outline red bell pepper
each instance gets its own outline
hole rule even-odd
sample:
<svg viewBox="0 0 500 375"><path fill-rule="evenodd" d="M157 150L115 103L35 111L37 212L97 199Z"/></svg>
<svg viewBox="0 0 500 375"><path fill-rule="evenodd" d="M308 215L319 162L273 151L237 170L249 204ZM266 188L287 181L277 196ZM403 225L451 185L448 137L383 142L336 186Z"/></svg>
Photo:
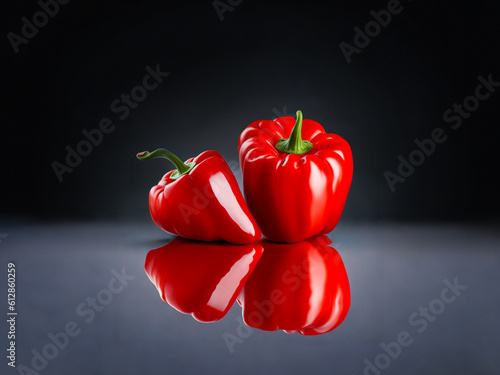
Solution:
<svg viewBox="0 0 500 375"><path fill-rule="evenodd" d="M263 254L253 273L251 274L238 297L238 302L242 306L244 323L248 326L268 331L272 331L280 329L288 333L298 332L304 335L316 335L330 332L342 323L350 307L350 289L347 274L339 253L333 248L328 246L331 242L328 237L323 235L314 237L302 242L291 244L275 243L265 240L260 242L264 248Z"/></svg>
<svg viewBox="0 0 500 375"><path fill-rule="evenodd" d="M297 111L297 119L287 116L269 120L255 121L244 130L239 139L239 157L243 175L244 194L248 205L264 236L271 240L281 242L297 242L318 234L324 234L333 230L337 224L342 213L351 183L353 171L352 153L348 143L338 135L325 133L324 127L312 120L303 120L301 111Z"/></svg>
<svg viewBox="0 0 500 375"><path fill-rule="evenodd" d="M178 168L165 174L160 182L150 190L149 199L149 207L152 219L161 228L169 233L176 234L185 238L204 241L211 241L224 240L231 243L240 244L251 243L257 241L261 238L261 234L255 222L248 209L233 173L224 158L217 151L206 151L194 158L191 158L184 163L175 155L164 149L158 149L152 152L145 151L137 154L138 158L143 161L158 157L169 159Z"/></svg>
<svg viewBox="0 0 500 375"><path fill-rule="evenodd" d="M232 306L238 294L260 258L262 254L262 246L257 243L237 246L222 242L207 243L188 240L177 237L166 245L160 248L148 252L145 263L145 270L148 276L157 289L162 299L180 312L191 315L200 322L213 322L222 318Z"/></svg>

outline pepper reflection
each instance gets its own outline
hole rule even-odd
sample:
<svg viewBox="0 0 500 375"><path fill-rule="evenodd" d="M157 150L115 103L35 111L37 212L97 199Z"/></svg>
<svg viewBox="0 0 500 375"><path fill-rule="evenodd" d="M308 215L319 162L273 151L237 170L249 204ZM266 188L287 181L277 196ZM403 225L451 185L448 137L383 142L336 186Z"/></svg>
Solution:
<svg viewBox="0 0 500 375"><path fill-rule="evenodd" d="M260 242L264 248L264 252L257 266L248 279L238 298L243 310L243 319L248 326L269 331L281 329L288 333L298 332L304 335L316 335L331 331L343 322L350 307L350 290L347 274L339 253L328 245L332 242L327 236L320 235L299 243L290 244L276 243L265 240Z"/></svg>
<svg viewBox="0 0 500 375"><path fill-rule="evenodd" d="M162 299L180 312L190 314L197 320L201 322L213 322L219 320L228 312L248 277L255 267L262 254L262 246L256 243L245 245L233 245L222 242L198 242L177 237L166 245L160 248L148 252L145 263L145 269L148 276L157 289Z"/></svg>
<svg viewBox="0 0 500 375"><path fill-rule="evenodd" d="M348 277L342 260L338 252L330 246L331 240L324 234L293 244L277 243L265 240L253 244L237 245L221 242L208 243L176 238L163 247L150 251L146 256L145 270L163 300L182 313L190 314L199 322L213 322L221 319L229 310L236 299L243 309L243 319L248 326L269 331L280 329L288 333L298 332L304 335L315 335L330 332L343 322L350 307L350 291Z"/></svg>

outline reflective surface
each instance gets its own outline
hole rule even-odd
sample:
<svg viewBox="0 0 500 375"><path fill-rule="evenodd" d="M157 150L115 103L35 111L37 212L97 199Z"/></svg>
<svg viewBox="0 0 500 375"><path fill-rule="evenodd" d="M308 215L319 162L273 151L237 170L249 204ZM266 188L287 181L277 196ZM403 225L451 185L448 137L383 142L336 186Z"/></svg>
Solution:
<svg viewBox="0 0 500 375"><path fill-rule="evenodd" d="M256 268L245 285L238 299L243 309L243 317L246 324L252 327L270 331L281 329L288 333L298 332L305 335L315 335L329 332L339 325L344 319L350 307L350 296L349 283L343 262L338 252L330 246L331 240L325 236L317 236L305 241L293 244L274 243L269 241L261 241L264 248L264 253Z"/></svg>
<svg viewBox="0 0 500 375"><path fill-rule="evenodd" d="M180 312L190 314L197 320L204 322L213 322L222 318L229 310L248 277L255 267L262 253L262 246L258 244L242 245L232 245L223 242L209 243L187 240L179 237L174 239L165 246L149 252L146 257L145 268L147 274L157 289L162 299Z"/></svg>
<svg viewBox="0 0 500 375"><path fill-rule="evenodd" d="M4 318L7 311L7 261L15 261L17 271L17 309L16 341L17 363L31 368L35 352L41 353L53 342L49 335L64 331L68 322L75 322L79 331L53 359L49 359L40 374L118 374L161 373L184 374L202 373L219 374L363 374L365 368L376 365L381 374L497 374L500 363L498 356L500 299L498 288L500 281L500 235L497 227L478 225L347 225L343 221L329 237L342 257L349 279L352 304L343 323L330 333L313 336L266 331L249 327L242 321L242 309L236 302L223 319L211 324L201 324L190 316L180 313L162 301L144 270L144 262L149 251L165 245L170 238L150 222L141 225L99 223L18 225L6 222L1 226L0 273L6 283L0 289ZM8 367L5 358L0 367L1 374L17 374L19 370ZM4 321L2 346L6 349L8 324ZM465 285L466 289L451 290L445 280L452 284ZM385 351L392 350L394 360Z"/></svg>
<svg viewBox="0 0 500 375"><path fill-rule="evenodd" d="M250 245L231 245L223 242L207 243L176 238L164 246L148 253L145 264L145 271L157 289L162 299L178 311L191 315L200 322L213 322L221 319L228 311L239 293L238 302L242 307L244 323L250 327L270 331L281 329L288 333L298 332L305 335L315 335L330 332L344 320L350 305L349 283L343 262L338 252L328 245L332 241L326 236L317 236L305 241L293 244L274 243L266 240Z"/></svg>

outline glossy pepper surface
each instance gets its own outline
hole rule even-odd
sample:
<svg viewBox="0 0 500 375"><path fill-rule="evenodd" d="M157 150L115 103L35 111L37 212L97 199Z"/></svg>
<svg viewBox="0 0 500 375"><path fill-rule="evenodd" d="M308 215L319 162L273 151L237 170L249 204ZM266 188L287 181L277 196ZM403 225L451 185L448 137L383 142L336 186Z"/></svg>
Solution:
<svg viewBox="0 0 500 375"><path fill-rule="evenodd" d="M235 177L224 158L217 151L206 151L194 158L190 158L185 163L167 150L163 149L158 149L150 153L147 150L136 155L141 160L147 160L158 157L166 158L173 162L177 169L172 170L165 174L159 183L150 190L149 199L149 207L152 219L159 227L168 232L189 239L204 241L213 241L224 240L231 243L238 244L257 242L262 237L256 223L250 213L239 188Z"/></svg>
<svg viewBox="0 0 500 375"><path fill-rule="evenodd" d="M342 213L351 183L353 171L353 162L350 146L344 139L335 134L327 134L322 126L315 121L302 118L302 113L298 110L297 119L287 116L269 120L255 121L244 130L239 139L239 159L243 174L244 193L248 205L264 236L271 240L279 242L298 242L318 234L324 234L333 230L337 224Z"/></svg>
<svg viewBox="0 0 500 375"><path fill-rule="evenodd" d="M208 243L176 238L164 246L148 252L145 263L145 270L148 276L157 289L162 299L180 312L191 315L200 322L213 322L222 318L232 306L248 277L254 269L262 253L262 246L258 243L242 245L233 245L223 242L212 242Z"/></svg>
<svg viewBox="0 0 500 375"><path fill-rule="evenodd" d="M265 248L262 256L254 271L248 279L237 300L242 305L244 322L251 327L269 331L281 329L287 333L299 332L304 335L316 335L330 332L342 323L350 307L350 290L348 278L343 262L338 252L328 244L332 243L328 237L321 235L309 239L305 241L291 244L276 243L265 240L259 242Z"/></svg>

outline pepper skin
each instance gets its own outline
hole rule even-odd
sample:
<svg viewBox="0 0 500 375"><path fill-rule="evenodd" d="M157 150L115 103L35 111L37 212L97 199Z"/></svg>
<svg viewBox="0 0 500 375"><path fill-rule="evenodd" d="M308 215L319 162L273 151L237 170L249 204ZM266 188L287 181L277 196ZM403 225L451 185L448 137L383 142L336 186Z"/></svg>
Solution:
<svg viewBox="0 0 500 375"><path fill-rule="evenodd" d="M187 240L177 237L166 245L160 248L148 252L145 263L145 270L148 276L157 289L162 299L180 312L191 315L200 322L213 322L221 319L233 305L238 294L260 258L262 254L262 246L258 243L243 245L232 245L222 242L215 242L209 243Z"/></svg>
<svg viewBox="0 0 500 375"><path fill-rule="evenodd" d="M260 242L264 248L263 254L253 273L252 272L238 298L238 302L242 306L244 323L248 326L268 331L282 330L288 333L298 332L304 335L316 335L330 332L342 323L350 307L350 291L348 277L340 255L335 249L327 245L332 242L322 234L302 242L291 244L275 243L265 240Z"/></svg>
<svg viewBox="0 0 500 375"><path fill-rule="evenodd" d="M314 235L328 233L334 229L338 222L342 213L351 183L353 171L352 153L348 143L338 135L325 133L324 127L312 120L303 120L301 111L297 111L297 121L292 116L280 117L273 120L262 120L253 122L242 133L239 139L239 159L242 170L244 192L247 203L264 236L273 241L290 243L304 240Z"/></svg>
<svg viewBox="0 0 500 375"><path fill-rule="evenodd" d="M147 160L157 157L166 158L173 162L177 169L166 173L160 182L150 190L149 199L149 207L152 219L161 228L167 232L189 239L204 241L214 241L223 240L235 244L244 244L258 241L261 237L260 231L245 202L235 177L224 158L217 151L206 151L184 163L174 155L165 149L158 149L151 153L145 151L136 155L141 160Z"/></svg>

